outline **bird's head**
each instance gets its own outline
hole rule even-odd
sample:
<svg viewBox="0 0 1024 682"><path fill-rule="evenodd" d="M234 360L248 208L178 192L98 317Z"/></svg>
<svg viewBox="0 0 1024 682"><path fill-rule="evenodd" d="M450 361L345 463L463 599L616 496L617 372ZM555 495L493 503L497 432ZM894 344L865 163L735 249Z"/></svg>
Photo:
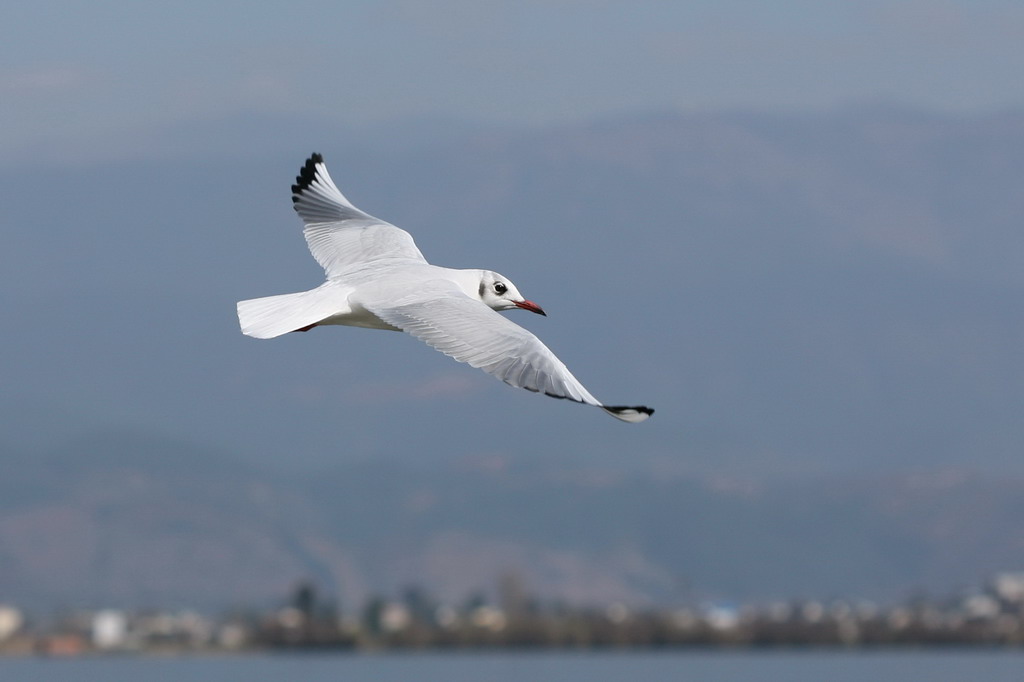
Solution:
<svg viewBox="0 0 1024 682"><path fill-rule="evenodd" d="M481 301L493 309L499 311L515 308L521 308L542 315L546 315L542 308L535 303L524 298L512 282L507 278L497 273L485 270L481 272L478 293Z"/></svg>

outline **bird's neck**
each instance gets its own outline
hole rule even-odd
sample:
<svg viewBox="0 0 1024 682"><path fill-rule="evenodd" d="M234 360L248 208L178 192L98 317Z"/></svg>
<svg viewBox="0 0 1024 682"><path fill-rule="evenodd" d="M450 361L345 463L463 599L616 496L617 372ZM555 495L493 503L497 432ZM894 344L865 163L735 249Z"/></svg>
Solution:
<svg viewBox="0 0 1024 682"><path fill-rule="evenodd" d="M450 269L449 272L451 278L467 296L476 300L482 300L480 288L483 275L483 271L476 269Z"/></svg>

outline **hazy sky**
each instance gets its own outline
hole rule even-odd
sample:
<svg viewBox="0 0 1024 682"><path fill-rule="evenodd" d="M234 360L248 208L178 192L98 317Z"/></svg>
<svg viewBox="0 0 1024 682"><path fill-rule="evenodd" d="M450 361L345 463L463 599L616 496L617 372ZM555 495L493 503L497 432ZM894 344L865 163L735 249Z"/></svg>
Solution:
<svg viewBox="0 0 1024 682"><path fill-rule="evenodd" d="M1020 114L1024 108L1024 4L1007 2L569 2L315 2L274 6L237 2L130 3L114 1L7 3L0 19L0 290L9 291L0 356L5 358L0 413L32 436L83 423L151 427L249 453L307 452L322 459L387 452L644 452L720 464L720 452L751 452L766 465L853 452L866 467L892 451L925 461L1018 460L1020 377ZM240 299L312 288L323 280L300 237L287 189L302 161L313 149L326 154L335 179L356 204L409 230L432 263L502 271L549 311L551 319L514 319L539 333L595 394L614 403L647 403L660 411L648 424L628 428L602 415L509 389L401 336L337 330L260 343L239 334L233 305ZM926 109L872 119L859 104L880 102ZM643 206L645 232L621 228L636 218L629 206ZM38 423L8 415L36 400ZM833 292L810 301L817 318L795 303L806 292ZM530 429L511 430L496 417L503 409ZM702 115L736 108L784 115ZM559 123L562 130L518 130Z"/></svg>
<svg viewBox="0 0 1024 682"><path fill-rule="evenodd" d="M342 125L430 115L507 123L542 123L661 108L693 110L744 107L790 110L877 99L942 110L979 110L1024 106L1024 4L1008 0L810 2L798 0L661 2L414 0L282 3L272 6L233 1L160 4L99 0L91 2L6 3L0 22L0 153L48 145L76 146L86 139L124 140L176 122L228 117L242 113L279 113L329 118Z"/></svg>

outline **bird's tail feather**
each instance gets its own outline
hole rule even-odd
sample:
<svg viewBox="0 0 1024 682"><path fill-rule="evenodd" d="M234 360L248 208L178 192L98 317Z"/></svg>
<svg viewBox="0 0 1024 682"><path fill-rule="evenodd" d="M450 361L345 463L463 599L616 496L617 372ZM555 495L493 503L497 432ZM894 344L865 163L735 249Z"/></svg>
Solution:
<svg viewBox="0 0 1024 682"><path fill-rule="evenodd" d="M333 315L340 313L338 292L321 287L310 291L245 300L237 302L237 312L242 333L256 338L267 339L312 326Z"/></svg>

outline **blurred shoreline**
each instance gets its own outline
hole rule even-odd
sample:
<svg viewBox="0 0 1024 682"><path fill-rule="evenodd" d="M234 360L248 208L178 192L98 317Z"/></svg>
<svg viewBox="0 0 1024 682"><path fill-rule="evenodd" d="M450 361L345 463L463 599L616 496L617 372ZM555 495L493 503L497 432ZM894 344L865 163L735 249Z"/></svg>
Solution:
<svg viewBox="0 0 1024 682"><path fill-rule="evenodd" d="M299 583L285 606L263 611L238 612L212 617L191 611L167 612L114 610L78 611L43 620L9 606L0 606L0 656L192 655L282 652L467 651L519 651L564 650L609 651L691 649L870 649L944 647L1024 649L1024 573L997 574L985 587L960 597L938 601L920 597L886 608L864 600L800 601L752 605L713 603L667 609L635 609L621 603L584 607L539 602L522 592L512 580L503 579L497 604L475 595L458 607L439 603L423 590L411 587L399 599L371 598L357 614L341 614L332 600L323 600L312 583Z"/></svg>

